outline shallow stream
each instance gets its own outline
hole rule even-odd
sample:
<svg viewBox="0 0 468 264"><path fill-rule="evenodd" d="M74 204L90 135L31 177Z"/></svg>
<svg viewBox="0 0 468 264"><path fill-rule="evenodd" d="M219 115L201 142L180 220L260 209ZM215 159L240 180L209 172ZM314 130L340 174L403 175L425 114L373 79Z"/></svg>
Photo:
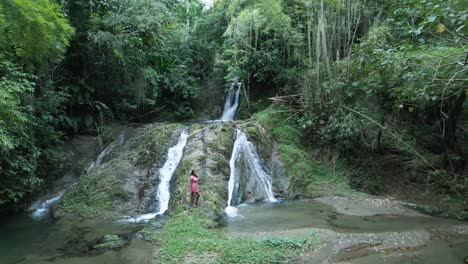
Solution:
<svg viewBox="0 0 468 264"><path fill-rule="evenodd" d="M88 220L84 221L80 218L76 217L63 218L56 221L50 219L36 220L32 219L30 215L26 214L22 214L0 222L0 263L4 264L23 263L72 263L94 263L98 264L111 263L149 263L147 262L135 262L127 257L138 251L138 259L145 258L149 259L152 254L152 247L147 243L138 239L133 239L135 233L142 227L138 225L113 224L108 222ZM105 252L91 249L99 239L108 234L116 234L121 236L129 241L127 245L123 248L115 251L111 250ZM125 255L121 252L127 252Z"/></svg>
<svg viewBox="0 0 468 264"><path fill-rule="evenodd" d="M468 236L452 236L442 235L431 237L425 244L415 247L404 244L413 233L435 232L457 225L468 225L468 223L455 220L424 216L383 215L363 216L346 215L338 213L330 206L314 200L295 200L276 203L265 202L252 204L245 204L238 206L238 217L228 218L223 230L233 236L258 234L268 237L278 231L283 235L287 235L289 230L313 229L324 229L336 231L342 239L334 238L329 240L330 247L323 254L330 256L334 255L330 262L334 263L401 263L439 263L460 264L465 263L463 258L468 257ZM382 240L392 241L392 247L380 250L371 243L369 237L376 241ZM297 263L322 263L315 258L306 258L301 258ZM340 248L339 243L348 243L347 247ZM393 246L393 242L399 243L398 246Z"/></svg>
<svg viewBox="0 0 468 264"><path fill-rule="evenodd" d="M463 263L463 259L468 253L468 236L446 237L431 239L416 248L407 247L401 251L405 254L395 254L394 249L374 250L374 246L361 241L363 237L370 234L382 239L393 231L398 242L400 232L404 233L446 228L457 225L466 225L467 223L454 220L422 216L417 217L396 215L353 216L340 214L330 206L314 200L297 200L293 201L282 201L275 203L267 202L238 205L238 217L227 218L227 223L222 229L229 234L241 234L270 233L313 228L331 230L349 237L352 246L325 253L333 256L332 263L381 263L384 259L385 263ZM30 215L24 214L0 222L0 263L10 264L17 263L89 263L93 264L120 263L138 264L151 263L155 246L138 238L134 235L143 225L102 222L95 220L83 220L77 217L68 217L57 220L46 219L42 220L33 220ZM113 250L96 250L92 248L100 238L108 234L117 234L129 241L124 247ZM308 259L299 259L298 263L321 263ZM330 240L332 247L336 249L337 241Z"/></svg>
<svg viewBox="0 0 468 264"><path fill-rule="evenodd" d="M363 216L346 215L337 213L332 207L314 200L294 200L275 203L266 202L251 204L245 204L238 206L239 217L228 218L225 230L229 232L266 232L293 229L308 228L315 228L328 229L340 232L350 232L357 233L370 232L375 233L401 231L423 229L433 227L450 226L461 222L455 220L430 217L423 216L415 217L396 215L385 215Z"/></svg>

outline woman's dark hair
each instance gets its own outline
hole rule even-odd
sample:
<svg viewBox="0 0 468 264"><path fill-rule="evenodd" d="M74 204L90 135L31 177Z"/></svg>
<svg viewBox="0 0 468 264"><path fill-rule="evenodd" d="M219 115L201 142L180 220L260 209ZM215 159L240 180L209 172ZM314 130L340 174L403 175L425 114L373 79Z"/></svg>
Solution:
<svg viewBox="0 0 468 264"><path fill-rule="evenodd" d="M192 175L198 178L199 177L195 174L195 170L192 170L191 172L191 176Z"/></svg>

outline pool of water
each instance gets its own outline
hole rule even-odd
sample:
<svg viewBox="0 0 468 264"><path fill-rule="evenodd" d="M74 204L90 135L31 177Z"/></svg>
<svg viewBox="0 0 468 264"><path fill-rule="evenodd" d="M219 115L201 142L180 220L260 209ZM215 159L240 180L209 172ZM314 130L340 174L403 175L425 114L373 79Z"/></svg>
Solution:
<svg viewBox="0 0 468 264"><path fill-rule="evenodd" d="M426 264L430 263L439 264L461 264L466 263L465 258L468 258L468 237L463 237L452 241L448 241L441 239L436 239L428 241L425 245L420 248L414 250L387 252L383 251L377 252L371 249L362 250L355 252L350 252L346 250L343 250L333 257L334 261L332 262L339 264L346 263L351 264L374 263L403 264L403 263L420 264Z"/></svg>
<svg viewBox="0 0 468 264"><path fill-rule="evenodd" d="M53 261L57 263L140 263L138 262L125 262L125 257L120 254L122 250L131 252L134 245L139 244L138 248L144 248L144 242L132 239L141 226L135 225L116 224L103 221L93 220L86 220L76 217L64 218L57 220L48 219L40 220L35 220L31 219L30 215L24 214L0 221L0 263L4 264L23 263L49 263ZM102 252L104 251L92 250L92 246L101 238L108 234L117 234L129 239L128 245L119 250ZM145 254L139 252L142 256L146 255L150 256L152 252L148 249Z"/></svg>
<svg viewBox="0 0 468 264"><path fill-rule="evenodd" d="M399 232L436 229L468 223L455 220L421 216L416 217L396 215L352 216L337 213L332 207L314 200L294 200L275 203L264 202L251 204L245 204L238 206L238 217L226 218L226 223L222 229L229 234L236 235L250 234L258 232L270 232L309 228L316 228L333 230L340 233L345 233L351 237L358 237L364 233L378 234L384 232ZM411 263L420 264L433 263L460 264L465 263L463 258L468 258L468 235L456 237L436 237L428 241L424 245L413 248L409 247L397 247L384 250L377 250L372 246L366 246L366 241L355 240L357 250L342 249L338 252L328 249L318 255L313 254L309 257L299 258L298 263L321 263L320 255L327 257L332 257L331 263L350 263L354 264L371 263ZM330 243L339 243L335 241Z"/></svg>
<svg viewBox="0 0 468 264"><path fill-rule="evenodd" d="M454 220L422 216L417 217L394 215L355 216L339 214L330 206L314 200L294 200L290 201L283 201L276 203L265 202L250 204L245 204L238 206L238 217L228 218L224 229L228 232L268 232L282 230L306 228L317 228L328 229L340 232L348 232L359 233L370 232L375 233L425 229L436 226L438 227L454 225L461 222Z"/></svg>

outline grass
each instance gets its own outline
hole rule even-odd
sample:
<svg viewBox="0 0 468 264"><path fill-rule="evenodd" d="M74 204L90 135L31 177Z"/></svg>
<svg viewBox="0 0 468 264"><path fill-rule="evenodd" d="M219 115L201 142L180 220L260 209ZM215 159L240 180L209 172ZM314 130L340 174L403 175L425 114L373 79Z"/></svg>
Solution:
<svg viewBox="0 0 468 264"><path fill-rule="evenodd" d="M153 128L145 129L143 137L143 143L137 144L137 155L135 160L136 164L146 166L151 165L159 159L163 155L167 148L165 148L171 140L174 131L183 127L182 125L178 124L164 124Z"/></svg>
<svg viewBox="0 0 468 264"><path fill-rule="evenodd" d="M201 209L193 209L189 211L182 211L168 219L164 226L155 237L157 242L162 246L160 253L161 263L183 263L187 262L198 263L284 263L290 258L306 251L314 249L318 244L318 238L312 233L294 237L267 237L259 239L249 238L229 238L221 230L212 230L207 228L210 221Z"/></svg>
<svg viewBox="0 0 468 264"><path fill-rule="evenodd" d="M278 143L278 149L284 164L285 170L291 177L293 184L306 193L319 189L325 189L340 193L347 192L351 190L346 167L340 163L336 166L327 163L327 161L318 159L312 155L310 150L306 149L301 142L302 136L301 130L296 120L292 114L287 108L275 106L272 106L254 115L254 117L262 126L266 128L271 139ZM261 138L258 132L252 134L254 137ZM252 128L248 128L247 132L252 133Z"/></svg>

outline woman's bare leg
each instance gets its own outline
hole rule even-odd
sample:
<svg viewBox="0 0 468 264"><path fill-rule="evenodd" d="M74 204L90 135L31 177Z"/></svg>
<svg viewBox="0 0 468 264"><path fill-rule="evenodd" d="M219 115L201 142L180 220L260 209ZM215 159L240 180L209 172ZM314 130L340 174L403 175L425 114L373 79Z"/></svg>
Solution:
<svg viewBox="0 0 468 264"><path fill-rule="evenodd" d="M191 191L190 198L190 205L193 206L194 206L194 194L196 193L192 192Z"/></svg>
<svg viewBox="0 0 468 264"><path fill-rule="evenodd" d="M198 206L199 205L199 201L200 195L197 191L197 193L195 193L196 197L195 205Z"/></svg>

